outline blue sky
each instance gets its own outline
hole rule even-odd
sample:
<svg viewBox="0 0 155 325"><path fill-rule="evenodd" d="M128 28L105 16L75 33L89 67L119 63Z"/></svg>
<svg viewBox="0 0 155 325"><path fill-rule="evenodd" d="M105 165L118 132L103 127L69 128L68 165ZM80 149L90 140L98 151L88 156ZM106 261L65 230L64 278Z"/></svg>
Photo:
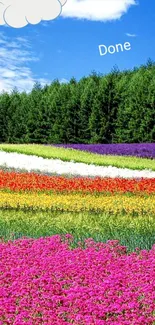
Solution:
<svg viewBox="0 0 155 325"><path fill-rule="evenodd" d="M81 18L79 13L75 19L74 7L69 12L69 1L78 1L76 0L69 0L64 6L68 7L64 13L65 18L61 15L54 20L44 22L34 25L29 24L25 27L21 28L16 28L5 26L0 26L0 92L3 89L8 91L17 86L19 90L24 90L29 91L32 87L33 83L37 80L43 84L52 82L53 79L57 78L61 81L69 80L74 76L78 81L81 77L89 75L94 70L101 73L108 73L115 64L121 69L132 68L146 62L149 57L155 61L155 4L154 0L139 0L136 5L129 5L126 9L124 13L120 12L115 20L115 12L109 13L108 18L102 17L99 10L94 12L89 19L90 9L84 11L85 19ZM126 42L131 42L131 50L103 56L100 56L98 46L103 43L107 46L119 43L123 44ZM104 6L110 0L91 0L96 5ZM117 2L134 2L134 0L115 0L117 8ZM127 34L135 35L129 37Z"/></svg>

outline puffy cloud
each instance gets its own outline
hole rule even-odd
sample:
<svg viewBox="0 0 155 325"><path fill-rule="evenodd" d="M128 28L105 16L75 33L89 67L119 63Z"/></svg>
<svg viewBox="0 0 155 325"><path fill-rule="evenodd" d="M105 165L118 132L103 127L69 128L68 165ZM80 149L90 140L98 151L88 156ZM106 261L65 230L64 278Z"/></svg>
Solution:
<svg viewBox="0 0 155 325"><path fill-rule="evenodd" d="M12 0L2 0L0 3L0 25L4 25L6 24L12 27L17 28L23 27L30 23L31 24L37 24L43 20L48 20L46 21L52 20L56 18L60 15L62 11L62 7L66 2L68 0Z"/></svg>
<svg viewBox="0 0 155 325"><path fill-rule="evenodd" d="M105 21L118 19L125 13L126 13L130 6L135 5L136 5L137 1L135 0L69 0L63 9L62 14L63 17L71 17L81 19L85 19L97 21Z"/></svg>

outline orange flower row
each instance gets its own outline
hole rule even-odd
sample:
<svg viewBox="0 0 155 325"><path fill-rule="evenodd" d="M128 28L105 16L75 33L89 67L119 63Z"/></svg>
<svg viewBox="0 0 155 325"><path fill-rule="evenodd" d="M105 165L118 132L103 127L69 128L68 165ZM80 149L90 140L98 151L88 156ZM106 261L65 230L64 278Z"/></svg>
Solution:
<svg viewBox="0 0 155 325"><path fill-rule="evenodd" d="M40 175L33 173L24 173L8 172L0 171L0 189L9 189L15 191L29 191L33 190L40 191L52 191L67 192L73 191L92 192L108 192L113 193L117 192L124 193L128 192L135 193L143 192L148 194L155 193L155 179L142 179L138 180L134 179L128 180L130 179L113 178L115 179L109 178L69 178L53 176Z"/></svg>

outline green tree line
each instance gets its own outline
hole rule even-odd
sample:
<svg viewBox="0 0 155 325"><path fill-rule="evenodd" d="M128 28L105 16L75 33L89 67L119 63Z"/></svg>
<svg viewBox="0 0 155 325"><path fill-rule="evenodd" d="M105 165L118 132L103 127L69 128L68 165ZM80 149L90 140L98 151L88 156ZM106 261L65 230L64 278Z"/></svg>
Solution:
<svg viewBox="0 0 155 325"><path fill-rule="evenodd" d="M110 73L106 75L98 74L93 72L88 77L84 77L78 81L73 77L68 83L61 83L56 79L49 85L43 87L37 82L30 93L24 92L20 93L15 89L10 93L4 92L0 94L0 142L13 143L113 143L154 142L155 138L155 62L149 60L146 64L131 70L120 71L115 66Z"/></svg>

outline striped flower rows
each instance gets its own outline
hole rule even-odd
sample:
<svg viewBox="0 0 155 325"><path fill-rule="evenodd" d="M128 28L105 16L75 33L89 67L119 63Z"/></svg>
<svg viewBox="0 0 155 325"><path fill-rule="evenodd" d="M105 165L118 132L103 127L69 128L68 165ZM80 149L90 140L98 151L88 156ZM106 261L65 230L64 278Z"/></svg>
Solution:
<svg viewBox="0 0 155 325"><path fill-rule="evenodd" d="M70 144L66 145L62 144L56 145L57 147L70 148L99 154L106 155L112 155L129 156L133 156L151 158L155 158L155 143L138 143L130 144L126 143L123 143L119 144Z"/></svg>
<svg viewBox="0 0 155 325"><path fill-rule="evenodd" d="M46 191L71 192L75 191L90 192L108 192L113 193L117 192L121 193L125 193L129 192L134 193L145 193L150 194L155 193L155 179L139 179L141 180L133 179L125 179L117 178L113 179L107 178L100 178L100 177L92 179L90 178L70 178L51 176L41 175L34 173L26 173L8 172L0 171L0 189L9 189L13 191L26 191L33 190Z"/></svg>
<svg viewBox="0 0 155 325"><path fill-rule="evenodd" d="M134 170L126 168L120 168L109 165L110 166L97 166L97 165L78 162L72 161L63 161L59 159L46 159L40 156L38 157L33 155L29 155L16 153L11 153L0 151L0 168L13 168L20 171L24 170L30 172L34 171L37 172L54 174L59 175L67 175L89 177L107 177L114 178L118 177L125 178L155 178L155 171L147 169L143 170ZM155 164L151 163L154 167L155 169Z"/></svg>
<svg viewBox="0 0 155 325"><path fill-rule="evenodd" d="M144 213L144 214L148 213L153 214L155 210L155 196L143 196L145 197L137 196L130 196L115 194L117 195L110 196L86 194L60 194L32 193L34 192L26 193L17 193L0 192L0 196L1 198L0 203L0 207L11 208L30 208L34 210L39 209L45 210L50 209L56 211L75 211L79 212L84 211L89 211L100 212L104 211L108 213L116 214L121 212L130 213L128 214L135 213L140 214Z"/></svg>
<svg viewBox="0 0 155 325"><path fill-rule="evenodd" d="M107 166L99 166L91 164L69 161L39 157L22 153L5 153L1 151L0 158L0 222L0 325L65 325L69 324L82 325L155 325L155 281L155 258L154 235L155 225L154 221L155 213L155 172L149 160L148 165L141 160L141 166L151 166L147 169L136 170ZM34 147L39 154L40 147ZM48 176L54 173L62 176ZM18 239L23 236L35 238L26 238ZM146 249L141 250L134 247L141 247ZM130 159L130 167L134 165ZM12 168L16 171L4 170ZM96 243L91 237L96 238ZM39 173L48 173L44 175Z"/></svg>

